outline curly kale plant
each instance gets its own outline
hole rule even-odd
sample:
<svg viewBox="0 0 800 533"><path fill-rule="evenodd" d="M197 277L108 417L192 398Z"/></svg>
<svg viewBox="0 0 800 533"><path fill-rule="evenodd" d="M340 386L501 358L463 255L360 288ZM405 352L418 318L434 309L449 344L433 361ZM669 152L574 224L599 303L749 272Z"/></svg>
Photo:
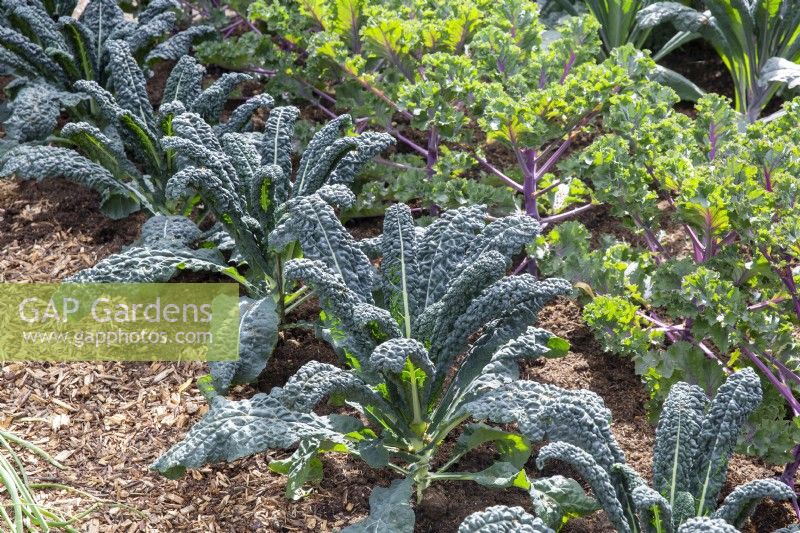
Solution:
<svg viewBox="0 0 800 533"><path fill-rule="evenodd" d="M298 259L286 264L286 277L304 281L318 295L322 311L321 334L336 348L344 368L318 362L307 363L284 385L248 400L231 401L219 396L212 398L209 412L190 430L185 439L159 458L152 467L171 478L207 463L232 460L271 449L297 447L290 459L270 463L273 470L288 475L287 496L297 498L305 493L304 483L320 479L322 452L349 453L376 468L387 468L402 476L387 488L377 487L370 498L370 517L345 531L413 531L414 515L408 501L415 490L419 499L427 487L440 480L471 480L490 487L528 488L553 523L560 524L564 515L593 511L595 507L578 486L560 478L531 486L523 469L533 441L565 439L575 443L606 442L610 414L596 395L585 391L571 391L519 379L518 361L564 354L566 342L531 325L547 300L570 289L566 281L554 279L538 281L530 275L506 276L511 257L536 236L539 225L524 213L485 223L485 208L475 207L449 211L425 229L414 226L409 208L399 203L387 211L382 236L357 244L341 226L336 231L326 230L327 240L313 236L320 229L310 196L289 200L286 216L272 234L273 244L299 240L305 251L321 245L334 249L333 262ZM498 460L480 472L459 471L459 459L481 444L491 444L498 450ZM340 414L318 415L313 410L326 396L335 405L344 405L358 416ZM498 423L519 422L520 434L481 422L486 420ZM445 458L442 443L457 429L461 432ZM382 260L375 268L362 250Z"/></svg>
<svg viewBox="0 0 800 533"><path fill-rule="evenodd" d="M570 463L588 483L616 529L622 533L643 531L660 533L694 531L734 531L743 526L762 498L797 501L793 490L780 481L769 479L756 480L737 487L717 506L718 497L726 478L728 462L743 424L761 400L762 394L758 376L749 368L731 375L721 387L711 403L699 387L681 382L671 388L658 423L653 459L653 487L649 486L633 469L605 451L603 444L612 449L615 442L593 442L589 449L564 442L551 442L541 449L536 462L541 469L551 459ZM712 529L713 521L698 521L696 517L709 517L720 522L719 529Z"/></svg>
<svg viewBox="0 0 800 533"><path fill-rule="evenodd" d="M194 112L186 112L178 99L168 105L171 115L164 130L172 134L160 139L160 145L175 169L163 187L163 195L170 201L198 202L219 222L204 233L189 218L159 216L147 221L140 243L74 276L71 281L92 282L165 282L182 270L215 272L230 277L242 284L253 301L243 300L241 314L240 362L211 364L211 388L224 392L233 384L254 381L265 366L277 340L277 329L284 324L286 314L312 295L304 289L292 292L292 285L284 278L284 262L301 254L301 248L283 239L276 245L270 235L280 217L314 219L313 231L300 239L304 256L332 266L337 260L336 233L341 228L333 207L352 203L353 195L347 188L364 164L394 142L387 134L364 133L356 136L342 135L352 123L345 114L317 131L301 156L297 168L293 168L294 127L300 111L292 107L277 107L271 111L263 133L239 133L234 125L243 124L256 106L272 103L267 95L258 96L239 107L226 123L211 127L202 117L204 97L213 87L195 97ZM191 92L192 84L181 77L180 89ZM174 73L167 86L168 95L177 85ZM179 64L175 71L191 73ZM243 338L251 328L255 332ZM224 94L217 100L224 103Z"/></svg>
<svg viewBox="0 0 800 533"><path fill-rule="evenodd" d="M426 203L446 208L485 202L498 214L515 210L514 203L523 203L530 214L546 223L575 215L592 207L590 191L568 171L556 168L583 133L597 127L611 94L635 92L639 81L652 74L655 65L629 46L614 53L605 61L596 61L601 49L596 22L590 17L567 18L552 32L539 22L537 3L527 0L444 2L385 0L343 2L325 1L292 4L264 1L254 2L249 11L254 22L284 48L291 60L274 66L298 82L298 90L328 114L339 108L389 131L412 152L383 170L375 183L363 185L362 201L365 205L391 197L397 199L420 198Z"/></svg>
<svg viewBox="0 0 800 533"><path fill-rule="evenodd" d="M800 368L796 327L800 323L799 248L800 137L796 125L800 117L800 101L788 103L781 118L745 126L745 121L722 97L708 96L698 102L696 119L671 110L676 98L668 89L653 86L636 98L620 96L615 101L604 125L608 132L577 157L576 168L593 185L597 198L638 234L630 243L605 238L591 251L588 230L577 224L560 225L547 238L548 251L538 263L545 273L564 276L582 285L592 297L583 314L606 349L631 356L659 402L671 384L681 379L699 384L710 394L723 382L726 374L746 366L754 367L769 383L762 406L748 424L741 450L758 454L775 463L787 463L784 480L791 486L800 462Z"/></svg>
<svg viewBox="0 0 800 533"><path fill-rule="evenodd" d="M214 31L209 26L196 26L163 39L175 30L176 11L181 5L175 0L157 0L149 3L136 20L127 20L115 0L91 0L77 19L72 17L76 1L2 0L0 4L0 66L17 78L7 89L13 96L10 105L12 112L4 124L6 135L5 143L43 139L55 130L61 110L68 107L72 119L84 119L94 115L95 108L82 102L86 97L73 87L77 80L92 80L103 86L124 90L129 80L119 77L119 70L112 68L114 61L128 61L127 50L133 55L136 64L150 65L157 60L177 60L189 53L193 41ZM112 44L125 42L125 48Z"/></svg>
<svg viewBox="0 0 800 533"><path fill-rule="evenodd" d="M204 90L201 84L205 69L190 56L183 56L170 73L158 110L154 110L148 97L144 76L133 57L130 45L121 40L104 43L111 54L108 64L114 95L94 81L81 80L75 83L76 90L89 97L99 111L94 124L86 122L67 123L54 141L61 146L20 145L9 152L1 159L0 176L14 175L23 179L41 179L62 176L101 192L103 212L113 218L121 218L141 208L155 214L190 213L196 202L167 198L167 183L177 171L179 163L171 149L162 142L173 133L172 119L187 110L197 113L209 122L218 123L229 95L240 82L250 79L250 75L237 73L225 74ZM234 110L226 122L217 124L209 135L219 137L227 133L249 129L251 115L259 109L272 107L274 99L266 93L251 98Z"/></svg>

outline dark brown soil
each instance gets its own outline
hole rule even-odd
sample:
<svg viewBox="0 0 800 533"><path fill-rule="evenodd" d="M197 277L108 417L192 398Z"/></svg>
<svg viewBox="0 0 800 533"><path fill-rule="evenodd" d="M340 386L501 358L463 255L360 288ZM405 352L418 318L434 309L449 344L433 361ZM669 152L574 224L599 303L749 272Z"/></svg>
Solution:
<svg viewBox="0 0 800 533"><path fill-rule="evenodd" d="M0 281L52 281L62 276L93 265L105 256L115 252L136 239L144 219L144 214L136 214L124 220L110 220L99 212L99 195L95 192L62 179L52 179L39 183L31 182L0 181L0 249L4 250L0 258Z"/></svg>
<svg viewBox="0 0 800 533"><path fill-rule="evenodd" d="M138 235L140 223L144 220L144 214L135 214L132 218L121 220L112 220L98 211L100 199L96 192L63 179L49 179L42 182L27 181L15 182L5 182L0 194L0 203L3 207L0 222L0 246L5 246L13 242L32 244L58 231L65 231L88 238L93 245L120 246L131 241Z"/></svg>

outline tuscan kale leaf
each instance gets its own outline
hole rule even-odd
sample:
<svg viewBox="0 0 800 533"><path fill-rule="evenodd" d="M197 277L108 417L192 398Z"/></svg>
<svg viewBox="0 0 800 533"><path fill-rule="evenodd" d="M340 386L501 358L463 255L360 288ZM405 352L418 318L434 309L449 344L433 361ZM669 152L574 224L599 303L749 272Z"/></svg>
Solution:
<svg viewBox="0 0 800 533"><path fill-rule="evenodd" d="M4 124L6 131L5 145L43 139L55 131L61 110L69 108L71 118L77 120L91 120L97 116L97 107L83 102L87 96L73 86L78 80L93 81L102 86L126 90L129 79L119 77L119 69L111 68L120 53L118 42L124 42L134 65L150 65L158 60L177 60L189 53L193 42L214 32L212 27L196 26L174 34L179 3L175 0L152 1L136 20L128 20L115 0L90 0L78 18L71 17L76 2L53 2L1 0L0 11L0 65L17 78L9 87L11 115Z"/></svg>
<svg viewBox="0 0 800 533"><path fill-rule="evenodd" d="M181 61L168 81L165 98L176 98L164 104L171 116L157 120L165 134L158 142L165 157L158 160L174 169L159 191L167 201L202 206L218 221L208 232L201 232L189 218L161 216L149 221L140 243L74 276L71 281L94 282L124 281L165 282L183 270L208 271L224 275L240 283L253 300L242 301L241 355L239 363L215 363L211 369L211 381L203 383L206 391L226 393L232 384L254 381L266 364L277 339L277 328L285 323L285 315L312 295L304 288L294 291L291 283L284 278L285 261L301 255L333 266L337 251L329 246L339 238L335 233L340 227L333 206L350 206L354 197L347 187L365 163L392 143L391 136L366 132L356 136L344 135L352 123L346 114L322 127L309 142L295 170L293 166L294 127L300 111L290 106L272 109L263 133L240 133L253 110L272 103L270 96L258 95L236 109L227 122L211 127L202 116L216 116L232 83L220 82L202 92L187 77L187 73L201 74L190 57ZM274 245L270 233L280 219L287 223L294 218L313 224L310 234ZM244 321L257 323L272 331L266 343L259 334L252 341L245 338L248 326ZM189 102L192 111L186 111L183 101Z"/></svg>
<svg viewBox="0 0 800 533"><path fill-rule="evenodd" d="M698 531L738 531L749 517L760 499L796 500L795 492L780 480L770 479L757 480L736 487L718 506L717 501L726 478L728 462L745 421L761 401L762 393L758 377L752 369L745 369L731 375L710 402L700 387L681 382L671 388L658 423L653 458L653 482L652 487L634 470L606 451L615 449L616 445L609 433L605 442L593 441L589 447L563 442L551 442L541 449L537 462L540 468L550 461L558 460L571 464L589 484L613 525L621 532L651 531L660 533Z"/></svg>
<svg viewBox="0 0 800 533"><path fill-rule="evenodd" d="M92 80L81 80L75 83L76 94L85 95L98 110L98 117L94 124L87 122L73 122L66 124L54 142L60 146L44 146L24 144L10 150L0 161L0 175L39 180L46 178L63 176L100 192L102 212L113 218L121 218L141 208L155 214L190 214L198 199L172 199L167 196L167 182L178 170L179 162L171 149L163 144L165 138L173 133L172 122L175 116L190 110L216 124L213 134L217 136L250 128L250 116L259 109L272 107L273 99L267 94L256 95L236 108L225 123L218 123L228 96L238 84L251 78L248 74L225 74L204 90L201 84L205 69L190 56L183 56L171 71L158 110L154 109L148 97L143 73L134 59L131 46L125 40L107 40L105 44L109 57L107 66L114 95Z"/></svg>

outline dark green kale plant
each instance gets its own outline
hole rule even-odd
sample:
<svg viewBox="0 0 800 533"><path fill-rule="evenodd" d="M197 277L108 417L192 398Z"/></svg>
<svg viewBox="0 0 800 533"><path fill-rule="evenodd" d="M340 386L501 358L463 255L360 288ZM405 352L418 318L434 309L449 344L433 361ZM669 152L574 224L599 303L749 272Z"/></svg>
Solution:
<svg viewBox="0 0 800 533"><path fill-rule="evenodd" d="M383 235L358 243L340 226L335 230L318 222L334 213L317 195L289 199L285 215L270 237L273 247L299 241L305 253L323 247L333 252L322 260L300 259L286 263L287 278L302 281L318 296L322 310L319 331L341 357L341 367L314 361L306 364L283 386L247 400L233 401L212 396L210 410L179 443L154 462L153 468L172 478L204 464L235 459L275 448L297 448L289 459L271 462L270 469L288 475L287 496L295 499L307 493L306 484L322 477L321 453L350 453L375 468L387 468L400 476L388 488L376 487L370 499L370 516L344 530L413 532L414 514L408 502L415 491L419 501L430 484L445 480L473 481L494 488L517 487L530 491L546 522L559 526L565 516L577 516L597 509L576 483L557 477L530 482L523 468L531 453L531 442L561 439L588 447L592 441L608 442L610 413L594 393L568 390L519 379L518 361L565 354L567 342L531 325L547 301L571 288L563 279L537 280L529 274L506 276L511 257L538 234L538 223L522 213L486 223L486 208L474 207L447 211L426 228L415 227L409 208L399 203L386 212ZM459 470L459 459L483 443L495 446L498 459L479 473ZM334 406L347 407L344 412L318 416L313 410L327 397ZM479 531L489 518L473 517L462 526L464 531ZM518 419L519 434L483 422L505 423ZM457 431L455 445L445 456L442 444ZM514 511L488 510L501 518L513 516ZM377 269L363 252L381 260Z"/></svg>
<svg viewBox="0 0 800 533"><path fill-rule="evenodd" d="M85 102L87 96L73 85L79 80L92 81L107 89L128 90L129 76L120 76L119 69L112 68L114 63L132 61L138 70L140 65L147 67L157 61L179 59L190 52L193 42L212 33L214 29L207 26L195 26L176 33L176 11L181 8L177 0L154 0L132 20L128 20L115 0L90 0L77 19L72 17L77 1L31 0L1 0L0 5L0 67L16 79L5 88L10 97L10 114L3 124L6 134L3 142L5 146L45 138L56 130L61 111L66 108L74 121L94 118L98 111L96 105Z"/></svg>

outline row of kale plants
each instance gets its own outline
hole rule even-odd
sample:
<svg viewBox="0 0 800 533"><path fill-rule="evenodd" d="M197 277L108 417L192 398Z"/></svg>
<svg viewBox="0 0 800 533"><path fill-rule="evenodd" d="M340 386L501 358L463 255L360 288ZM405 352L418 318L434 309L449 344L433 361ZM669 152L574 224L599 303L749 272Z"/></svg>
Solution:
<svg viewBox="0 0 800 533"><path fill-rule="evenodd" d="M762 497L791 501L799 515L793 483L800 460L798 349L800 243L798 101L763 121L757 116L780 85L763 81L769 60L749 64L735 110L721 96L701 95L693 118L675 111L676 87L685 98L697 88L635 48L648 41L643 31L677 13L681 25L692 19L682 5L654 4L629 17L578 14L547 25L536 4L519 0L496 2L254 2L248 15L230 17L219 3L199 4L206 21L237 40L197 42L218 32L175 0L154 0L126 15L115 0L94 0L74 19L75 2L50 0L1 1L0 62L14 79L9 85L0 174L24 179L67 178L99 191L103 213L119 219L139 209L150 213L139 242L70 279L81 282L164 282L189 269L226 275L242 285L239 361L214 363L198 385L210 404L208 413L152 467L170 478L207 463L232 460L277 447L297 450L269 467L287 476L287 498L302 498L322 475L321 453L346 453L398 475L389 488L374 488L368 517L347 531L413 531L412 500L437 481L456 480L529 491L536 518L520 508L494 507L466 519L461 531L557 530L570 519L602 509L618 531L737 531ZM585 318L606 348L634 358L659 416L650 486L626 461L610 430L611 414L597 395L520 379L519 362L566 354L569 343L532 325L550 298L572 294L583 301ZM282 330L309 326L335 349L340 366L310 361L282 386L239 402L225 398L233 385L254 382L265 368ZM758 480L737 487L718 505L730 455L737 448L786 466L781 480ZM605 203L634 233L629 243L595 238L574 217ZM748 14L752 29L778 26L796 39L795 11L755 3ZM569 462L592 489L591 498L576 481L560 476L529 478L524 466L542 441L536 464ZM302 143L298 109L287 104L303 97L332 119ZM376 213L384 216L383 234L357 242L340 218ZM486 443L497 450L496 461L479 472L459 471L460 458ZM206 68L189 54L195 44L200 54L243 63L208 85ZM161 61L173 62L160 101L154 108L147 93L146 75ZM230 97L241 83L265 75L273 95L259 94L231 107ZM314 324L292 322L292 310L315 297L322 311ZM325 398L342 411L320 416L313 411ZM407 200L418 200L427 216L415 221ZM780 80L791 81L792 67L781 61ZM254 131L252 117L267 115L262 131ZM262 55L271 68L249 64Z"/></svg>

